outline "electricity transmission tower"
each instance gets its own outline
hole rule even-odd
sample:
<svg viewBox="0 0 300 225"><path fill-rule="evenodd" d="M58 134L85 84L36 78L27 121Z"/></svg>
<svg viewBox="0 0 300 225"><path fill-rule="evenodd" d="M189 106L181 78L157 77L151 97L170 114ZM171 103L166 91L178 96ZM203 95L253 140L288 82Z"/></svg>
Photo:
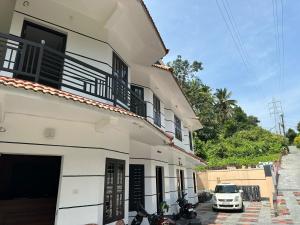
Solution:
<svg viewBox="0 0 300 225"><path fill-rule="evenodd" d="M285 135L285 128L284 119L284 115L281 103L281 101L276 101L275 97L274 99L273 97L272 103L271 101L268 105L270 116L271 117L273 117L274 121L274 127L271 129L274 129L277 134L280 134Z"/></svg>

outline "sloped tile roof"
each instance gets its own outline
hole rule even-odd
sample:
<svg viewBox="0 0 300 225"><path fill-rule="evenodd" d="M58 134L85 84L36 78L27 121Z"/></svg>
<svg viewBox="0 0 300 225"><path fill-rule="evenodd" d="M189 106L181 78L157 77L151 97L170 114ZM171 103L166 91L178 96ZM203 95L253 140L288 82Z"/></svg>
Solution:
<svg viewBox="0 0 300 225"><path fill-rule="evenodd" d="M168 71L172 73L173 71L174 70L170 67L165 65L156 64L151 65L154 67Z"/></svg>
<svg viewBox="0 0 300 225"><path fill-rule="evenodd" d="M170 146L188 155L195 159L200 161L201 162L205 164L207 164L207 162L201 158L193 154L186 151L173 143L171 143Z"/></svg>
<svg viewBox="0 0 300 225"><path fill-rule="evenodd" d="M64 98L67 100L71 100L85 104L97 107L102 109L111 111L125 115L135 117L143 120L151 125L163 134L171 141L175 138L171 135L158 128L144 118L134 113L124 109L120 107L114 106L98 101L87 98L80 96L64 91L60 90L40 84L29 81L22 80L0 75L0 85L8 86L10 87L21 88L27 90L41 93L48 94L59 97ZM169 145L194 158L199 160L204 163L206 163L204 160L192 154L187 152L179 147L172 143Z"/></svg>
<svg viewBox="0 0 300 225"><path fill-rule="evenodd" d="M90 105L95 106L99 108L116 112L122 114L139 118L144 119L144 118L134 113L124 109L120 107L114 106L101 102L87 98L77 95L64 91L56 89L51 87L36 83L30 81L26 81L18 79L8 77L4 76L0 76L0 84L7 86L12 86L16 88L21 88L32 91L39 92L56 96L64 98L68 100L71 100Z"/></svg>

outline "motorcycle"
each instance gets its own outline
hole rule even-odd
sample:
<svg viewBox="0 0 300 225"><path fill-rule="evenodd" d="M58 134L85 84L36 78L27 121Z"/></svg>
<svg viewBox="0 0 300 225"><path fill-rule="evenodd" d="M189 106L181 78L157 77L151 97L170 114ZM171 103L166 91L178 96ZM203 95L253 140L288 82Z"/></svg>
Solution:
<svg viewBox="0 0 300 225"><path fill-rule="evenodd" d="M137 213L132 222L131 225L139 225L142 223L143 219L144 218L148 218L149 224L152 225L175 225L176 223L172 220L171 219L164 216L163 213L157 214L150 214L141 206L139 206L137 212Z"/></svg>
<svg viewBox="0 0 300 225"><path fill-rule="evenodd" d="M177 202L180 208L179 212L178 217L182 217L186 219L195 219L197 217L197 213L195 211L195 206L193 204L189 203L188 202L185 198L185 197L187 194L188 193L183 193L182 197L179 197L176 202Z"/></svg>

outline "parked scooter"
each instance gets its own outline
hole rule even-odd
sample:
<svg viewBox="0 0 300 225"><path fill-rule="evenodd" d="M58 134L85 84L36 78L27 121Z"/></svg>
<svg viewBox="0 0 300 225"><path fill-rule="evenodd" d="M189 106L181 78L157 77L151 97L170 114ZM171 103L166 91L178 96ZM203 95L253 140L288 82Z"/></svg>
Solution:
<svg viewBox="0 0 300 225"><path fill-rule="evenodd" d="M183 193L181 198L180 196L176 202L178 203L178 204L180 208L179 215L178 213L177 217L182 217L186 219L193 219L197 217L197 213L195 212L194 205L188 202L185 198L185 197L187 194L188 193Z"/></svg>
<svg viewBox="0 0 300 225"><path fill-rule="evenodd" d="M148 214L148 212L140 205L138 208L137 213L132 222L131 225L139 225L142 223L143 219L144 218L148 218L149 224L152 225L175 225L176 223L172 220L164 216L163 213L159 214Z"/></svg>

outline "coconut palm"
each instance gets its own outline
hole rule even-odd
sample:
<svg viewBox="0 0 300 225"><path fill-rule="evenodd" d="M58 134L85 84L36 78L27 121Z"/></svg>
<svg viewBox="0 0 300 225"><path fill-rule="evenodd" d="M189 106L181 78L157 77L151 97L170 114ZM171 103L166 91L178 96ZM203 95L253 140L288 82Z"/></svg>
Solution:
<svg viewBox="0 0 300 225"><path fill-rule="evenodd" d="M215 104L217 112L218 112L220 122L223 123L233 115L233 110L236 105L236 100L230 99L232 94L232 93L225 88L221 89L216 89L215 98L216 96L216 104Z"/></svg>

